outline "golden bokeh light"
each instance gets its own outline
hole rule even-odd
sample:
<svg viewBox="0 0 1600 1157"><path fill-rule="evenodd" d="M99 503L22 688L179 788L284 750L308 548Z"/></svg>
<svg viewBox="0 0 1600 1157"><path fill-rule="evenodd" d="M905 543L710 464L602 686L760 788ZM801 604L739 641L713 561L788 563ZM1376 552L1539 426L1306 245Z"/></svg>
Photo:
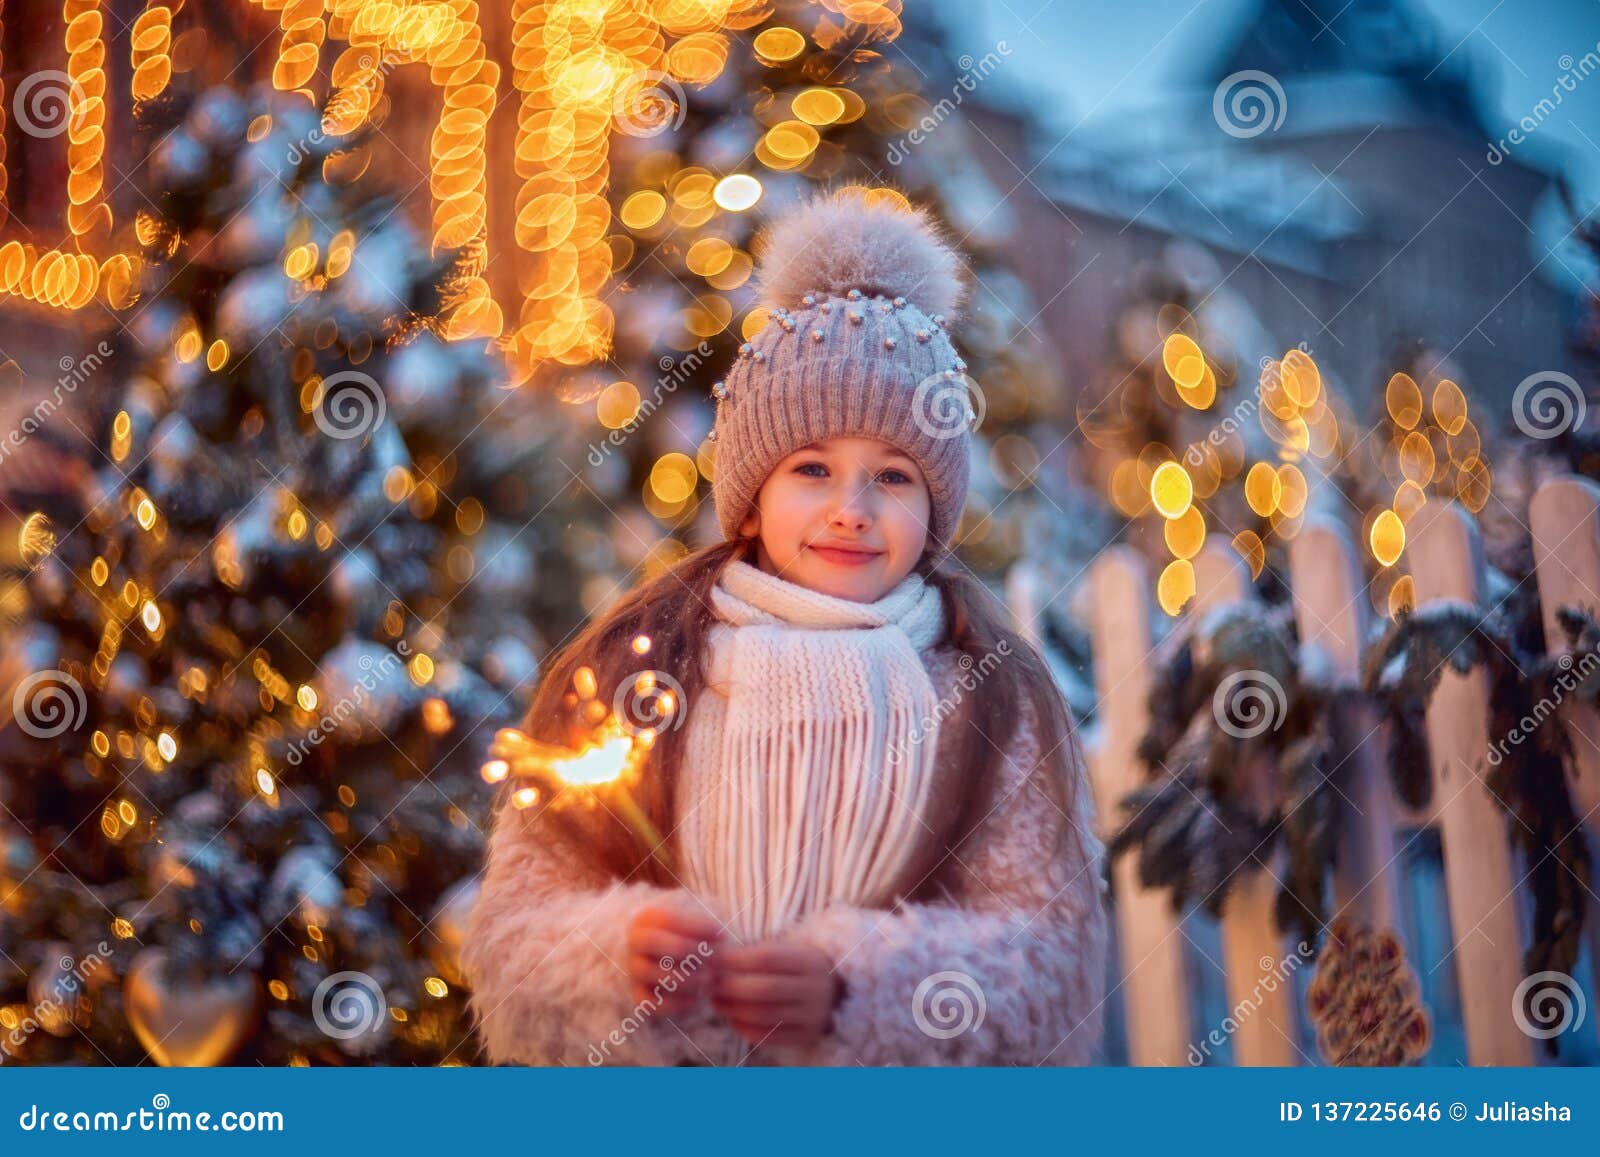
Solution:
<svg viewBox="0 0 1600 1157"><path fill-rule="evenodd" d="M1422 394L1416 382L1406 373L1400 372L1392 375L1385 390L1385 402L1388 414L1395 424L1405 430L1412 430L1421 418L1423 409Z"/></svg>
<svg viewBox="0 0 1600 1157"><path fill-rule="evenodd" d="M1390 587L1387 598L1387 609L1390 619L1395 618L1414 609L1416 600L1413 577L1408 574L1399 576Z"/></svg>
<svg viewBox="0 0 1600 1157"><path fill-rule="evenodd" d="M1166 546L1177 559L1192 559L1197 555L1204 544L1206 536L1205 520L1198 508L1191 505L1185 512L1176 518L1165 521L1163 527Z"/></svg>
<svg viewBox="0 0 1600 1157"><path fill-rule="evenodd" d="M1202 352L1192 338L1180 332L1171 334L1163 343L1162 354L1163 365L1172 381L1181 388L1194 389L1200 385L1206 366Z"/></svg>
<svg viewBox="0 0 1600 1157"><path fill-rule="evenodd" d="M1320 371L1309 354L1295 347L1287 351L1281 361L1280 372L1284 391L1296 406L1303 408L1313 405L1320 395L1321 389Z"/></svg>
<svg viewBox="0 0 1600 1157"><path fill-rule="evenodd" d="M1445 433L1453 437L1461 432L1468 420L1468 405L1464 394L1456 382L1443 377L1436 385L1431 401L1434 420Z"/></svg>
<svg viewBox="0 0 1600 1157"><path fill-rule="evenodd" d="M1258 578L1265 566L1266 556L1265 544L1259 535L1253 531L1248 530L1237 533L1232 540L1232 545L1235 550L1249 565L1252 579Z"/></svg>
<svg viewBox="0 0 1600 1157"><path fill-rule="evenodd" d="M1193 487L1187 471L1177 462L1168 461L1160 465L1153 473L1150 484L1150 498L1157 511L1168 519L1178 518L1190 509L1193 499Z"/></svg>
<svg viewBox="0 0 1600 1157"><path fill-rule="evenodd" d="M792 60L805 51L805 39L802 34L792 28L782 27L775 27L764 30L756 36L752 46L758 58L765 62L776 64Z"/></svg>
<svg viewBox="0 0 1600 1157"><path fill-rule="evenodd" d="M1194 596L1196 591L1196 578L1193 566L1188 560L1179 558L1168 563L1160 573L1157 583L1157 599L1162 609L1168 616L1176 616Z"/></svg>
<svg viewBox="0 0 1600 1157"><path fill-rule="evenodd" d="M1394 565L1402 554L1406 540L1405 528L1399 516L1392 509L1380 511L1369 532L1369 544L1373 555L1380 565L1387 567Z"/></svg>
<svg viewBox="0 0 1600 1157"><path fill-rule="evenodd" d="M1260 517L1267 517L1278 509L1282 494L1282 481L1278 473L1268 462L1258 462L1252 465L1245 478L1245 498L1251 510Z"/></svg>

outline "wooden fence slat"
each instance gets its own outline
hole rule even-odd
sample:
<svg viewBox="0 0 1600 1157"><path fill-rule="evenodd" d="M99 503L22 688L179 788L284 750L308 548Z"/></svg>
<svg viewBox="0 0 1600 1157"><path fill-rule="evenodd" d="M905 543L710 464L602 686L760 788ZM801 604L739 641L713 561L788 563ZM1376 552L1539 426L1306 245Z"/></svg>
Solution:
<svg viewBox="0 0 1600 1157"><path fill-rule="evenodd" d="M1095 609L1091 623L1098 720L1090 757L1097 809L1105 836L1116 828L1122 799L1145 782L1136 755L1137 743L1148 727L1149 654L1151 649L1149 576L1141 558L1132 548L1118 544L1105 551L1090 574ZM1182 937L1166 890L1145 889L1138 884L1136 855L1121 856L1112 868L1124 989L1130 1063L1137 1066L1180 1065L1187 1063L1190 1040L1190 1014Z"/></svg>
<svg viewBox="0 0 1600 1157"><path fill-rule="evenodd" d="M1534 1065L1533 1041L1517 1027L1512 1015L1514 993L1523 976L1513 869L1504 816L1483 783L1488 751L1488 695L1485 671L1478 667L1464 676L1447 668L1427 710L1426 727L1446 877L1446 887L1470 1063L1476 1065ZM1430 502L1411 518L1405 552L1420 612L1433 600L1450 599L1481 606L1484 583L1484 563L1480 536L1471 517L1455 502Z"/></svg>
<svg viewBox="0 0 1600 1157"><path fill-rule="evenodd" d="M1276 855L1271 870L1240 874L1229 893L1222 912L1221 932L1226 991L1230 1012L1238 1025L1232 1037L1236 1064L1247 1066L1292 1066L1298 1063L1299 1050L1295 1043L1296 1026L1291 986L1282 982L1280 968L1284 955L1284 938L1277 930L1274 912L1281 873ZM1196 595L1187 613L1200 616L1216 607L1239 601L1249 595L1248 570L1232 548L1212 543L1195 558ZM1267 782L1270 769L1258 761L1248 772L1255 779L1258 804L1270 806Z"/></svg>
<svg viewBox="0 0 1600 1157"><path fill-rule="evenodd" d="M1600 614L1600 486L1580 475L1551 479L1540 486L1530 503L1529 519L1547 652L1552 655L1568 654L1573 650L1555 617L1561 606L1573 606ZM1600 711L1574 696L1563 699L1559 709L1572 737L1576 780L1573 786L1574 804L1588 832L1591 855L1600 851L1600 738ZM1600 914L1592 904L1586 920L1592 984L1600 990ZM1570 674L1577 681L1589 674L1587 668L1575 667ZM1600 1031L1600 1015L1592 1021Z"/></svg>
<svg viewBox="0 0 1600 1157"><path fill-rule="evenodd" d="M1340 777L1347 786L1339 803L1344 812L1333 885L1335 911L1374 928L1399 929L1399 893L1395 863L1396 802L1383 767L1377 739L1381 728L1379 713L1372 705L1352 704L1334 721L1351 762ZM1338 681L1353 681L1359 678L1369 610L1361 579L1361 563L1352 536L1338 519L1318 515L1308 520L1289 545L1290 580L1301 646L1320 649Z"/></svg>
<svg viewBox="0 0 1600 1157"><path fill-rule="evenodd" d="M1547 651L1554 656L1572 651L1555 618L1560 606L1574 606L1600 614L1600 486L1583 477L1554 478L1541 486L1530 503L1529 514L1537 581L1545 630ZM1575 805L1592 833L1600 833L1600 711L1574 698L1564 700L1560 708L1575 735L1574 750L1578 778L1575 787ZM1575 671L1575 677L1588 673Z"/></svg>

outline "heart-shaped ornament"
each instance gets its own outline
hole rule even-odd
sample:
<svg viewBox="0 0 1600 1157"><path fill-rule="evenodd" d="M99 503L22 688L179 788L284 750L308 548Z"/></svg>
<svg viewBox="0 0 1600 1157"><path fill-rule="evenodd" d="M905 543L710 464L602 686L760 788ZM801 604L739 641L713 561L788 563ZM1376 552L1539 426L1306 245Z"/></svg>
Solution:
<svg viewBox="0 0 1600 1157"><path fill-rule="evenodd" d="M165 1067L211 1066L226 1063L253 1028L259 1004L259 985L253 972L241 971L232 975L187 977L170 972L166 949L153 947L142 950L133 960L124 980L123 995L125 1014L141 1044L157 1063Z"/></svg>

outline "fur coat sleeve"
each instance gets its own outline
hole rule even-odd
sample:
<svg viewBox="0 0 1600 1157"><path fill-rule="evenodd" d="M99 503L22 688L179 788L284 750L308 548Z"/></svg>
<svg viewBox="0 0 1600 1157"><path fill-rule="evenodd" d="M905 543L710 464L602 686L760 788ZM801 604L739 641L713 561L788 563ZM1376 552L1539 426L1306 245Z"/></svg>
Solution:
<svg viewBox="0 0 1600 1157"><path fill-rule="evenodd" d="M786 1054L784 1062L817 1065L1061 1065L1092 1063L1102 1035L1109 932L1103 878L1104 847L1096 832L1092 794L1081 759L1074 757L1073 814L1064 814L1041 785L1041 741L1032 712L1028 708L1009 748L994 806L955 860L939 902L907 902L888 912L835 906L807 917L789 934L830 954L847 991L829 1032L817 1046Z"/></svg>
<svg viewBox="0 0 1600 1157"><path fill-rule="evenodd" d="M645 904L663 904L710 911L686 889L608 881L543 834L532 814L504 806L493 824L483 887L469 922L463 961L472 990L471 1010L493 1063L553 1064L1052 1065L1089 1063L1101 1036L1108 943L1100 842L1090 788L1080 759L1073 760L1072 814L1063 814L1042 782L1044 751L1032 711L1026 709L1006 754L992 809L939 877L939 900L906 902L889 911L834 906L808 915L786 935L827 952L845 985L831 1030L816 1047L749 1049L703 1000L693 1012L669 1018L633 1001L623 966L626 922Z"/></svg>
<svg viewBox="0 0 1600 1157"><path fill-rule="evenodd" d="M573 853L570 842L544 829L549 821L502 803L492 822L484 880L467 925L461 960L471 989L470 1009L491 1062L542 1065L668 1065L690 1060L702 1063L703 1050L695 1045L694 1026L658 1015L632 998L625 965L626 928L642 907L657 905L707 912L688 890L611 879Z"/></svg>

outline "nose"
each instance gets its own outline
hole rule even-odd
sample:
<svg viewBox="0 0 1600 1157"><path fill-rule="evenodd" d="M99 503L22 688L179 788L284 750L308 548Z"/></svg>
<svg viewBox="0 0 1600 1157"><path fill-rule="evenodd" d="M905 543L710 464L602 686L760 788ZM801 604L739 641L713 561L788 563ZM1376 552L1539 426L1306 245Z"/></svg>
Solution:
<svg viewBox="0 0 1600 1157"><path fill-rule="evenodd" d="M847 486L837 500L837 504L829 521L832 527L858 533L868 528L872 522L871 499L867 488L853 484Z"/></svg>

